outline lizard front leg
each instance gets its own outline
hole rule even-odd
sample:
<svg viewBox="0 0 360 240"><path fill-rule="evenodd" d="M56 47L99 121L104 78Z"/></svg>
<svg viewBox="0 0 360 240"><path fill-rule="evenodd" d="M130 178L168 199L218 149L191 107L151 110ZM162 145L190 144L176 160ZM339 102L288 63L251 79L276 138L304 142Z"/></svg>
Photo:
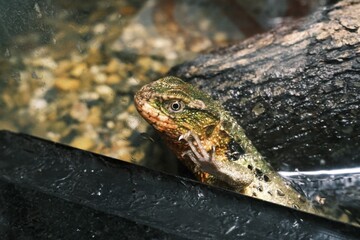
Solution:
<svg viewBox="0 0 360 240"><path fill-rule="evenodd" d="M201 171L208 173L212 175L220 180L225 182L237 190L241 190L247 186L252 182L254 177L252 172L247 168L241 165L231 161L222 159L215 154L215 146L212 147L211 152L207 152L197 134L190 131L180 136L178 140L185 140L191 149L183 154L183 156L187 155L195 164L195 165L199 167Z"/></svg>

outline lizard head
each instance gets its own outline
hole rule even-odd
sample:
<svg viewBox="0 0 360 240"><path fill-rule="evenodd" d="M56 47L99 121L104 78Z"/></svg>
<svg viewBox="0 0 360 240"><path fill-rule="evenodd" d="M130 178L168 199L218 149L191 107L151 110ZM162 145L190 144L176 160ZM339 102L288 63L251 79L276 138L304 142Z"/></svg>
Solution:
<svg viewBox="0 0 360 240"><path fill-rule="evenodd" d="M139 113L156 129L172 139L178 139L179 136L189 131L192 131L200 135L205 132L203 130L216 125L220 122L220 109L217 103L209 96L193 86L184 82L180 79L175 77L165 77L142 87L135 95L135 104Z"/></svg>

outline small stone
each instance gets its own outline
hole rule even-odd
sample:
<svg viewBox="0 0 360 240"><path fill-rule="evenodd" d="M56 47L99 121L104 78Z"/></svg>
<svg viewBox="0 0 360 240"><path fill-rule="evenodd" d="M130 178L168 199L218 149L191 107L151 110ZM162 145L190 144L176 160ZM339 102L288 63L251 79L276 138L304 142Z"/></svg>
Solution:
<svg viewBox="0 0 360 240"><path fill-rule="evenodd" d="M97 74L94 76L94 81L99 84L102 84L106 82L107 78L107 77L105 73L101 73L101 72Z"/></svg>
<svg viewBox="0 0 360 240"><path fill-rule="evenodd" d="M102 34L104 33L106 29L106 25L102 23L99 23L95 25L93 29L94 34Z"/></svg>
<svg viewBox="0 0 360 240"><path fill-rule="evenodd" d="M113 89L106 85L100 85L96 87L95 90L100 96L100 98L104 100L106 103L110 103L114 101L115 95L115 93Z"/></svg>
<svg viewBox="0 0 360 240"><path fill-rule="evenodd" d="M115 74L111 74L110 77L109 75L106 81L106 83L112 85L118 84L122 81L121 80L120 76L119 76Z"/></svg>
<svg viewBox="0 0 360 240"><path fill-rule="evenodd" d="M47 132L46 134L46 138L52 141L59 142L61 139L61 135L59 133L55 133L50 131L51 132Z"/></svg>
<svg viewBox="0 0 360 240"><path fill-rule="evenodd" d="M78 102L74 103L70 111L70 116L75 119L81 122L85 121L87 118L89 114L89 110L86 104L82 102Z"/></svg>
<svg viewBox="0 0 360 240"><path fill-rule="evenodd" d="M118 150L115 157L119 159L124 161L131 162L132 158L131 150L133 149L130 148L122 148Z"/></svg>
<svg viewBox="0 0 360 240"><path fill-rule="evenodd" d="M80 95L79 99L85 101L95 101L99 99L100 97L98 93L94 92L84 92Z"/></svg>
<svg viewBox="0 0 360 240"><path fill-rule="evenodd" d="M134 130L138 128L137 127L140 125L140 121L138 117L131 115L130 114L126 120L127 124L129 128Z"/></svg>
<svg viewBox="0 0 360 240"><path fill-rule="evenodd" d="M96 65L94 65L90 67L90 72L95 75L100 73L101 71L100 67Z"/></svg>
<svg viewBox="0 0 360 240"><path fill-rule="evenodd" d="M130 86L135 86L139 85L140 81L136 78L134 77L132 77L127 80L129 81L127 81Z"/></svg>
<svg viewBox="0 0 360 240"><path fill-rule="evenodd" d="M79 63L81 64L77 64L73 69L72 68L71 75L77 78L81 76L86 70L87 72L87 64L85 63Z"/></svg>
<svg viewBox="0 0 360 240"><path fill-rule="evenodd" d="M110 74L113 73L114 73L118 72L120 68L120 64L119 61L113 58L114 59L111 59L106 67L105 71Z"/></svg>
<svg viewBox="0 0 360 240"><path fill-rule="evenodd" d="M29 59L25 61L28 64L35 67L40 67L52 69L56 69L57 65L57 64L52 57L45 57L41 58Z"/></svg>
<svg viewBox="0 0 360 240"><path fill-rule="evenodd" d="M79 80L81 81L83 89L91 89L93 85L94 79L94 75L89 71L85 70L81 75L80 77L79 75Z"/></svg>
<svg viewBox="0 0 360 240"><path fill-rule="evenodd" d="M130 144L130 142L126 140L122 139L118 139L113 145L117 148L119 149L128 147Z"/></svg>
<svg viewBox="0 0 360 240"><path fill-rule="evenodd" d="M112 121L107 121L106 123L106 127L110 129L113 129L115 127L115 123Z"/></svg>
<svg viewBox="0 0 360 240"><path fill-rule="evenodd" d="M99 106L95 106L91 108L90 111L88 118L87 118L86 122L94 126L99 126L101 124L102 120L101 116L102 112L100 107Z"/></svg>
<svg viewBox="0 0 360 240"><path fill-rule="evenodd" d="M64 60L59 62L57 67L54 72L56 76L57 76L61 77L60 76L64 77L62 76L67 76L69 71L70 71L71 67L72 69L73 63L71 61L67 60Z"/></svg>
<svg viewBox="0 0 360 240"><path fill-rule="evenodd" d="M66 131L64 134L63 130L67 128L67 124L63 121L55 121L57 122L53 122L49 127L49 131L50 131L57 134L61 133L63 138L66 134Z"/></svg>
<svg viewBox="0 0 360 240"><path fill-rule="evenodd" d="M87 61L89 65L93 65L101 63L103 61L103 57L99 50L99 47L91 47L89 50L88 57L87 55L86 61ZM96 43L95 45L97 45Z"/></svg>
<svg viewBox="0 0 360 240"><path fill-rule="evenodd" d="M48 104L46 100L45 99L33 98L35 99L31 99L30 104L29 103L30 110L35 111L41 111L47 108Z"/></svg>
<svg viewBox="0 0 360 240"><path fill-rule="evenodd" d="M68 78L57 78L55 81L55 87L63 91L73 91L79 89L80 85L80 81L76 80L78 79Z"/></svg>
<svg viewBox="0 0 360 240"><path fill-rule="evenodd" d="M95 145L94 141L90 138L86 136L78 136L74 138L70 144L72 146L81 149L85 150L89 150Z"/></svg>
<svg viewBox="0 0 360 240"><path fill-rule="evenodd" d="M145 70L149 69L150 66L152 62L152 59L149 57L140 57L137 63L139 66L140 64L141 69L145 69Z"/></svg>

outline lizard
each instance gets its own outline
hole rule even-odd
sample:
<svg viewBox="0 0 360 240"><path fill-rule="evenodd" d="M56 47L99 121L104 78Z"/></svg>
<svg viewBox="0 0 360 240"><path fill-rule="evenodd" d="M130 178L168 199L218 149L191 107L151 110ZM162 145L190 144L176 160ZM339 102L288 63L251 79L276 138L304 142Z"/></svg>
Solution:
<svg viewBox="0 0 360 240"><path fill-rule="evenodd" d="M230 114L221 105L204 92L176 77L169 76L150 83L142 87L135 95L134 99L136 108L142 117L159 132L169 147L176 155L194 174L201 182L226 188L242 194L289 207L312 213L318 213L318 210L311 201L278 174L265 160L246 135L244 130Z"/></svg>

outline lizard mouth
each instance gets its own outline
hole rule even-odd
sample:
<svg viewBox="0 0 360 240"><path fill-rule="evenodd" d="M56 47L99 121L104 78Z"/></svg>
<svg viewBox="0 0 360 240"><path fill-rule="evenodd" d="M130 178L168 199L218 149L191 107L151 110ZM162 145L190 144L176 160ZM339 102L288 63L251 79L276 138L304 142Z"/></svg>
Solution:
<svg viewBox="0 0 360 240"><path fill-rule="evenodd" d="M144 119L158 130L158 131L163 132L170 133L177 127L173 120L163 112L160 109L159 105L155 104L159 97L154 90L151 83L142 87L135 95L134 99L136 108L139 113Z"/></svg>

